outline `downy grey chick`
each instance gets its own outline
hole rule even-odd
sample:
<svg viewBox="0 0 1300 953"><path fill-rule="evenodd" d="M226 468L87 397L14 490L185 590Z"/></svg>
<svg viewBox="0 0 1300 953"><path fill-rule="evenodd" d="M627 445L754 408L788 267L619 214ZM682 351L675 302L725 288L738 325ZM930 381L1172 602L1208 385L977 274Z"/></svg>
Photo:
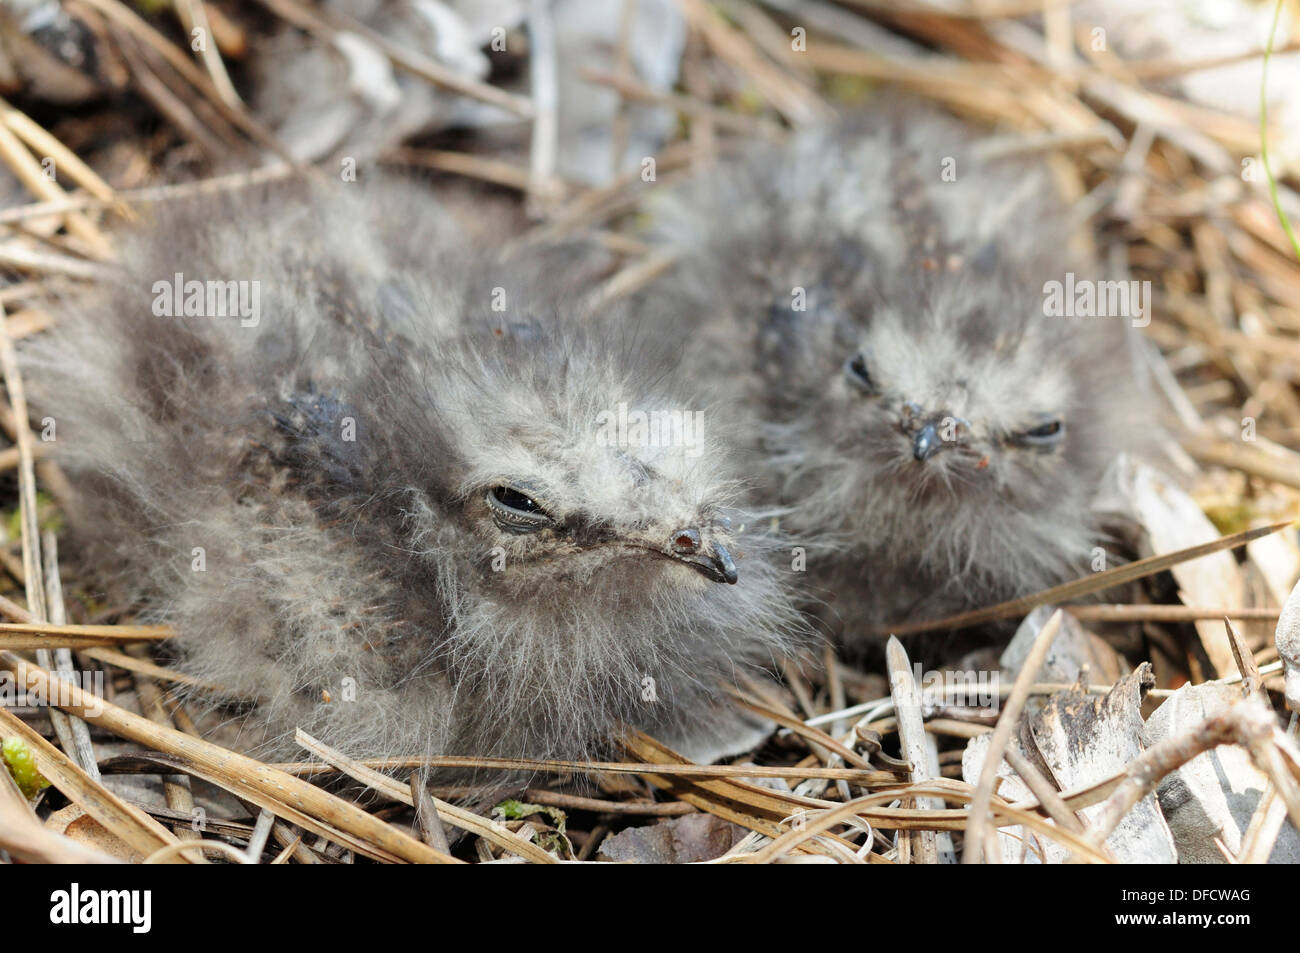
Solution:
<svg viewBox="0 0 1300 953"><path fill-rule="evenodd" d="M673 332L692 339L685 351L697 377L721 382L721 394L743 420L735 429L756 433L770 499L788 508L781 525L806 551L806 588L811 598L828 603L825 621L852 645L903 622L933 619L1033 592L1100 567L1105 533L1090 505L1104 467L1147 426L1130 359L1129 317L1046 316L1047 282L1086 284L1102 276L1066 253L1068 215L1039 167L979 160L975 140L955 122L918 107L888 110L731 164L668 199L659 212L659 228L680 253L680 264L642 302Z"/></svg>
<svg viewBox="0 0 1300 953"><path fill-rule="evenodd" d="M124 241L121 270L86 300L64 308L57 336L25 354L36 416L53 422L56 454L79 492L69 516L84 562L145 609L141 617L174 625L180 666L233 699L257 699L246 745L266 754L291 752L295 725L355 756L447 754L579 758L598 753L624 724L684 744L697 742L719 718L719 683L770 664L800 629L760 537L744 529L739 484L696 396L676 383L671 357L618 315L591 314L565 284L563 258L509 259L486 246L504 240L492 227L470 228L412 185L342 185L251 190L242 196L162 209L149 228ZM628 412L702 412L706 425L676 443L622 438L608 424L623 404Z"/></svg>

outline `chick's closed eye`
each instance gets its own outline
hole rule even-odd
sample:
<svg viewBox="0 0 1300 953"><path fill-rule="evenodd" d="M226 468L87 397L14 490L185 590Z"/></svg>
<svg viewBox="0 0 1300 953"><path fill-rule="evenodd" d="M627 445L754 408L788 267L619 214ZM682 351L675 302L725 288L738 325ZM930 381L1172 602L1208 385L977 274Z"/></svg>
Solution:
<svg viewBox="0 0 1300 953"><path fill-rule="evenodd" d="M1012 442L1020 446L1036 450L1040 452L1051 452L1058 448L1065 433L1064 422L1059 418L1045 416L1042 422L1031 428L1013 435Z"/></svg>
<svg viewBox="0 0 1300 953"><path fill-rule="evenodd" d="M856 387L865 393L871 395L879 394L879 388L875 382L867 366L866 356L860 352L852 356L845 365L846 378Z"/></svg>

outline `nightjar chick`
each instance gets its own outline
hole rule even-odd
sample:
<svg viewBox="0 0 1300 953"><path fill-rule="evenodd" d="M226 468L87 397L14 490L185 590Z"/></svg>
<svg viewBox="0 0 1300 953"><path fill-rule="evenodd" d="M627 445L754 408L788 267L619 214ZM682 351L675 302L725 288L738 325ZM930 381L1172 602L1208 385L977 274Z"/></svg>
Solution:
<svg viewBox="0 0 1300 953"><path fill-rule="evenodd" d="M57 335L24 353L36 416L55 422L54 452L75 486L69 547L114 597L142 607L141 618L173 625L179 667L218 688L217 699L255 702L247 744L265 754L290 752L296 725L355 756L446 754L578 758L606 752L608 739L626 725L688 747L726 720L720 684L772 665L802 627L783 590L788 571L769 560L770 544L746 525L742 489L708 407L680 381L670 352L623 315L591 313L563 276L574 271L559 254L504 258L500 230L458 218L413 184L275 187L161 210L147 228L126 238L115 278L63 310Z"/></svg>
<svg viewBox="0 0 1300 953"><path fill-rule="evenodd" d="M1149 314L1136 283L1106 284L1099 269L1067 252L1069 214L1039 165L982 159L980 141L954 121L917 107L880 112L735 162L661 203L658 228L679 253L678 268L648 293L641 306L693 341L685 350L698 378L720 382L719 395L737 414L736 430L755 434L769 500L785 508L780 527L806 548L806 594L824 607L823 620L850 644L864 645L893 625L938 618L1023 595L1100 568L1112 554L1093 498L1105 468L1118 452L1153 437L1135 370L1133 331Z"/></svg>

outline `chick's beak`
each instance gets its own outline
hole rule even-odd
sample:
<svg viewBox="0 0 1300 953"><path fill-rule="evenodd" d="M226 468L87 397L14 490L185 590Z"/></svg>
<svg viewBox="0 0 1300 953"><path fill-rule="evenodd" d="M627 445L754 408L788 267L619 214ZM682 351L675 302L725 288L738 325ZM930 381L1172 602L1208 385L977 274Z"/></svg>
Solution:
<svg viewBox="0 0 1300 953"><path fill-rule="evenodd" d="M917 403L907 403L904 408L901 424L904 434L911 439L913 456L916 461L925 462L941 451L953 447L969 447L971 430L969 422L946 411L936 412L927 412Z"/></svg>
<svg viewBox="0 0 1300 953"><path fill-rule="evenodd" d="M934 455L943 445L934 422L928 422L918 431L912 435L912 446L914 459L920 462L924 462Z"/></svg>
<svg viewBox="0 0 1300 953"><path fill-rule="evenodd" d="M738 580L738 573L734 562L729 552L721 543L714 541L707 546L702 541L700 530L693 528L676 531L672 536L670 550L674 558L692 567L706 577L718 583L735 584Z"/></svg>
<svg viewBox="0 0 1300 953"><path fill-rule="evenodd" d="M726 548L718 543L714 543L711 548L713 552L709 555L704 555L687 561L695 568L707 577L714 581L730 584L736 584L738 580L738 572L732 557Z"/></svg>

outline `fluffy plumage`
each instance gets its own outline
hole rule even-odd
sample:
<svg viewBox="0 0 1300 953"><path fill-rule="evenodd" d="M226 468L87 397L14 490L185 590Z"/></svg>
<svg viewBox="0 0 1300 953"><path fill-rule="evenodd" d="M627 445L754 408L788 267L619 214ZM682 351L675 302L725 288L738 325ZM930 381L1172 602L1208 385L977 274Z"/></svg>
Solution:
<svg viewBox="0 0 1300 953"><path fill-rule="evenodd" d="M717 716L718 683L773 660L799 628L759 537L744 529L739 485L705 408L677 377L672 356L619 316L588 313L562 279L576 265L557 255L510 260L486 246L504 239L497 230L453 217L418 188L389 185L280 188L172 209L127 242L118 278L64 311L57 338L26 354L36 413L56 419L57 455L80 493L71 515L79 551L152 618L175 626L182 667L238 699L254 699L267 750L280 750L296 725L355 755L463 754L575 758L597 753L621 724L695 742ZM259 317L163 317L153 307L180 272L186 281L254 281L260 289ZM633 410L705 411L706 427L693 446L619 445L601 424L623 403Z"/></svg>
<svg viewBox="0 0 1300 953"><path fill-rule="evenodd" d="M891 623L932 618L1024 594L1087 572L1104 532L1091 505L1100 474L1116 452L1150 435L1136 387L1126 317L1046 317L1044 282L1107 277L1066 252L1068 216L1047 180L1045 167L980 161L974 139L957 124L911 104L761 152L677 193L658 210L659 230L681 253L679 268L648 294L643 305L692 344L684 349L700 379L721 381L720 397L744 420L735 429L760 435L770 498L787 508L781 527L809 549L806 582L812 596L829 604L828 619L851 643Z"/></svg>

